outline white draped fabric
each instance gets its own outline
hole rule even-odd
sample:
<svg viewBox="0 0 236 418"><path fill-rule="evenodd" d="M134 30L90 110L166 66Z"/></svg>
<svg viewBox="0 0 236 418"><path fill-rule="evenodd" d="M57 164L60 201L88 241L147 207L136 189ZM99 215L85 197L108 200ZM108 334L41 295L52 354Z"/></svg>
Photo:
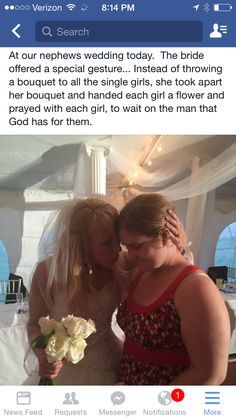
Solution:
<svg viewBox="0 0 236 418"><path fill-rule="evenodd" d="M29 347L26 326L28 318L27 312L21 315L17 314L17 304L2 304L0 307L0 385L25 385L38 384L39 378L37 372L37 361L35 355Z"/></svg>
<svg viewBox="0 0 236 418"><path fill-rule="evenodd" d="M199 195L215 189L223 184L236 177L236 137L235 142L220 154L205 164L200 159L200 167L198 171L198 175L194 177L194 182L191 173L180 181L174 182L171 186L164 188L162 186L164 182L168 183L172 181L173 177L178 177L180 166L183 172L183 163L178 162L172 167L166 166L156 170L155 172L148 172L146 169L140 168L138 162L130 161L128 157L129 156L119 155L115 151L115 158L113 162L114 152L111 153L111 166L114 162L114 166L127 177L132 179L135 182L131 185L133 189L142 187L142 192L148 191L157 191L168 196L173 201L184 199ZM212 147L214 148L214 143L212 143ZM160 156L160 163L161 161L161 154Z"/></svg>
<svg viewBox="0 0 236 418"><path fill-rule="evenodd" d="M192 246L191 250L194 255L195 260L198 260L199 254L201 247L201 241L204 222L204 216L206 204L207 195L206 193L191 197L188 200L187 214L186 217L185 228L187 236L191 237L192 242ZM195 157L192 162L192 171L191 182L194 183L198 177L199 169L199 158Z"/></svg>
<svg viewBox="0 0 236 418"><path fill-rule="evenodd" d="M173 201L192 197L198 195L203 194L215 189L223 184L236 177L236 143L228 148L217 157L215 158L207 164L198 169L198 174L193 181L192 177L190 176L168 188L161 190L161 193L167 194Z"/></svg>

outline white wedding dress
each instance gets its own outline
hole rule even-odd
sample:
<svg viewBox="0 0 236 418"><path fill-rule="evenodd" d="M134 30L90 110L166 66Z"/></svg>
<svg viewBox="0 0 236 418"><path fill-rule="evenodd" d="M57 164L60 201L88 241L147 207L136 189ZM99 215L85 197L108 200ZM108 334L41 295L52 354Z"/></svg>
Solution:
<svg viewBox="0 0 236 418"><path fill-rule="evenodd" d="M85 349L84 357L79 363L75 364L68 361L63 366L54 382L57 385L112 385L119 382L119 369L123 345L124 335L114 320L114 312L119 305L121 300L121 289L123 294L124 289L129 288L129 282L124 274L117 278L119 286L112 279L107 281L100 291L95 290L90 282L91 291L80 290L78 298L77 308L72 312L68 312L65 293L54 288L52 300L50 304L46 296L47 272L45 267L45 263L39 263L36 269L32 280L29 298L29 320L27 328L29 340L31 344L41 333L38 322L40 317L49 316L59 321L69 314L87 319L92 319L96 327L96 332L86 339L87 345Z"/></svg>
<svg viewBox="0 0 236 418"><path fill-rule="evenodd" d="M116 336L112 329L112 316L119 303L117 295L114 295L114 287L108 282L100 291L94 290L84 296L85 300L83 304L87 308L84 310L78 303L78 312L73 312L74 316L81 316L87 319L91 318L95 323L96 329L96 333L92 334L87 340L87 345L84 358L79 363L75 364L70 362L65 363L58 376L53 383L57 385L109 385L116 384L119 380L118 375L122 350L123 341ZM54 307L51 316L60 321L62 316L66 316L68 312L62 310L63 302L63 295L58 293L54 301Z"/></svg>

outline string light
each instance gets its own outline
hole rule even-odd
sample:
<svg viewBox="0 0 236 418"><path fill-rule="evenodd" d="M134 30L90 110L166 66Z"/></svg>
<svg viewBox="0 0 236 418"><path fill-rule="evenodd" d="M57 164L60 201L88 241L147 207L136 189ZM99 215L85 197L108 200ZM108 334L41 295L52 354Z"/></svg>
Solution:
<svg viewBox="0 0 236 418"><path fill-rule="evenodd" d="M161 141L163 144L163 136L155 136L145 156L139 161L139 165L142 167L145 165L149 167L150 167L154 164L150 158L150 156L154 151L156 147L156 149L158 153L162 152L162 146ZM140 175L140 171L136 170L130 179L125 178L127 179L126 180L123 186L121 187L122 193L125 193L130 186L134 186L138 183L137 179Z"/></svg>

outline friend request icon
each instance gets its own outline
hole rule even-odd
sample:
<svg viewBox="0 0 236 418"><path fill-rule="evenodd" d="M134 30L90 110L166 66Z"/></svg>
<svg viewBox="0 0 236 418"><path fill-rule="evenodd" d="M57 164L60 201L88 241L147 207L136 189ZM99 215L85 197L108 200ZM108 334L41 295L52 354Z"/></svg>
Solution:
<svg viewBox="0 0 236 418"><path fill-rule="evenodd" d="M111 400L113 404L113 406L116 405L120 405L124 403L125 401L125 397L124 393L120 391L115 391L117 392L113 392L111 396Z"/></svg>
<svg viewBox="0 0 236 418"><path fill-rule="evenodd" d="M78 398L77 400L76 397L76 393L74 392L70 392L72 393L65 393L65 398L63 402L63 404L67 405L70 404L79 404Z"/></svg>
<svg viewBox="0 0 236 418"><path fill-rule="evenodd" d="M171 393L167 391L163 391L161 392L160 392L158 396L158 400L161 405L169 405L172 401Z"/></svg>

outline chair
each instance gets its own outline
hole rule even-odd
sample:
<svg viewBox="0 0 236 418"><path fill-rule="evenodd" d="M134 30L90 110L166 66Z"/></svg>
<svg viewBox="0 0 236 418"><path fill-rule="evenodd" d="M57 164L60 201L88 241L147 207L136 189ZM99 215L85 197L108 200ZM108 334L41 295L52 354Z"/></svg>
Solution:
<svg viewBox="0 0 236 418"><path fill-rule="evenodd" d="M12 303L16 302L16 296L19 292L20 294L21 286L21 278L17 278L19 279L8 280L4 280L0 281L0 303Z"/></svg>
<svg viewBox="0 0 236 418"><path fill-rule="evenodd" d="M23 298L25 298L27 293L27 289L25 287L23 282L23 278L20 276L13 273L10 273L9 276L8 280L16 280L20 279L21 281L20 289L19 292L23 294ZM7 295L6 302L7 304L9 298L12 299L12 296L11 295Z"/></svg>
<svg viewBox="0 0 236 418"><path fill-rule="evenodd" d="M223 282L225 282L227 281L228 273L228 267L226 266L212 266L208 268L208 272L207 273L210 278L216 283L216 279L223 279Z"/></svg>
<svg viewBox="0 0 236 418"><path fill-rule="evenodd" d="M236 268L234 267L228 267L228 271L227 275L228 279L235 281L236 279Z"/></svg>

